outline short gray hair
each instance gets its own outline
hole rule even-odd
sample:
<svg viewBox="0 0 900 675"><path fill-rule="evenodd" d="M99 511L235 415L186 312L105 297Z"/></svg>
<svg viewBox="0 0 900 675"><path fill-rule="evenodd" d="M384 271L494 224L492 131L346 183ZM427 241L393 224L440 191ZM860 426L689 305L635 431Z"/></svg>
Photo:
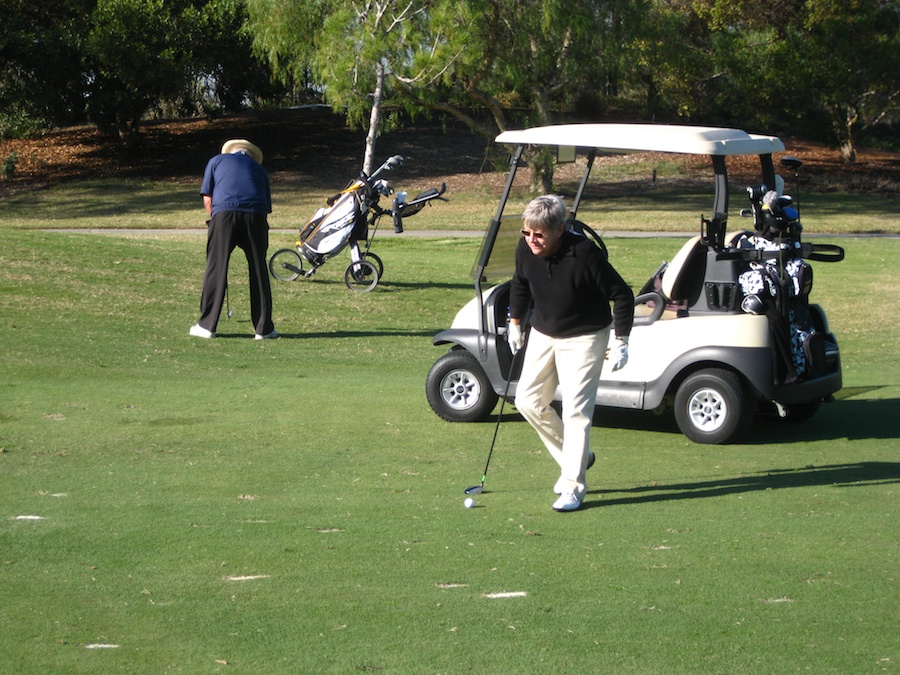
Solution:
<svg viewBox="0 0 900 675"><path fill-rule="evenodd" d="M532 200L528 205L523 213L523 224L530 229L537 229L550 230L562 225L566 219L566 207L562 198L556 195L543 195Z"/></svg>

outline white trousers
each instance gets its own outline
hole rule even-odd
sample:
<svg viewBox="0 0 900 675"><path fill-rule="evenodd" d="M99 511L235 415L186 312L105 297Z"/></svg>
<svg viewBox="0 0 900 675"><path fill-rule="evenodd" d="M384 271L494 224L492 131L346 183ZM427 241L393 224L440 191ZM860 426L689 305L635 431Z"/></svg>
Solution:
<svg viewBox="0 0 900 675"><path fill-rule="evenodd" d="M515 406L536 431L560 469L562 491L579 491L582 495L586 491L585 474L590 448L590 434L598 386L609 338L609 328L590 334L569 338L552 338L532 328L528 340L522 372L517 385ZM550 404L558 386L562 397L562 418Z"/></svg>

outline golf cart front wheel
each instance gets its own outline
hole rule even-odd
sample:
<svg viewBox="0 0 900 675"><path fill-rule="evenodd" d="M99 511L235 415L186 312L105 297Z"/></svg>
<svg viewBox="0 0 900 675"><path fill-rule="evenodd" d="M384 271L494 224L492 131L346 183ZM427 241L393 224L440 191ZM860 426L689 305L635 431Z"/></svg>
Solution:
<svg viewBox="0 0 900 675"><path fill-rule="evenodd" d="M679 428L686 437L695 442L705 444L722 444L736 440L749 428L755 415L756 401L748 395L740 377L732 371L721 369L705 369L690 375L678 388L675 400L675 417Z"/></svg>
<svg viewBox="0 0 900 675"><path fill-rule="evenodd" d="M352 290L360 292L368 292L375 288L379 279L379 275L375 265L367 260L361 260L357 262L351 262L347 268L344 276L346 285Z"/></svg>
<svg viewBox="0 0 900 675"><path fill-rule="evenodd" d="M288 248L284 248L276 251L271 257L269 261L269 270L272 276L276 279L287 281L291 281L296 279L302 274L302 259L299 253L294 249Z"/></svg>
<svg viewBox="0 0 900 675"><path fill-rule="evenodd" d="M442 356L432 367L426 379L426 397L433 411L444 420L451 422L474 422L486 419L494 408L499 398L483 370L475 358L467 351L456 349Z"/></svg>

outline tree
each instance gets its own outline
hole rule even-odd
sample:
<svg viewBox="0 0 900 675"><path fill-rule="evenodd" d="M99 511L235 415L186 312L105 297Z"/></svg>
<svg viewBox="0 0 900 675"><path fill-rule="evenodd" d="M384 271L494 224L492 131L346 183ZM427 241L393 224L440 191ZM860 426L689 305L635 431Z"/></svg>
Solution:
<svg viewBox="0 0 900 675"><path fill-rule="evenodd" d="M81 36L86 29L85 17L91 13L95 0L31 0L0 0L0 14L3 18L3 28L0 32L0 136L26 135L49 125L84 122L84 103L81 77L79 45Z"/></svg>
<svg viewBox="0 0 900 675"><path fill-rule="evenodd" d="M402 107L414 115L427 110L452 115L489 139L509 126L508 110L518 109L517 120L525 124L554 122L559 109L571 108L579 97L596 88L597 73L607 87L619 77L623 42L637 14L628 0L584 0L574 3L563 0L370 0L294 3L271 0L249 0L249 30L259 53L265 54L280 78L295 77L309 68L322 87L325 99L345 113L350 124L368 128L364 170L369 171L385 107ZM547 158L536 154L530 158L539 189L548 190L552 176ZM473 110L488 111L489 119L473 114Z"/></svg>
<svg viewBox="0 0 900 675"><path fill-rule="evenodd" d="M254 54L268 64L271 76L291 89L299 84L313 90L321 90L321 84L315 81L312 68L318 36L322 32L325 19L328 14L329 0L306 0L299 2L280 0L245 0L246 17L242 32L251 39Z"/></svg>
<svg viewBox="0 0 900 675"><path fill-rule="evenodd" d="M415 53L422 45L421 38L423 29L428 25L428 2L416 0L369 0L365 2L348 3L338 2L324 22L321 38L317 44L315 59L316 70L325 85L325 96L331 103L345 111L351 124L365 126L367 134L363 171L369 174L373 168L376 139L381 129L383 107L391 94L388 88L388 75L403 72Z"/></svg>
<svg viewBox="0 0 900 675"><path fill-rule="evenodd" d="M276 101L285 93L285 87L273 78L267 62L253 51L253 39L244 29L247 18L247 6L240 0L195 0L196 9L189 28L189 38L191 46L190 77L187 88L181 95L183 114L213 114L238 111L258 101Z"/></svg>
<svg viewBox="0 0 900 675"><path fill-rule="evenodd" d="M853 164L856 158L855 140L859 134L897 111L900 97L900 7L894 0L810 0L808 16L798 35L799 50L802 56L792 79L799 91L809 95L828 116L845 162Z"/></svg>
<svg viewBox="0 0 900 675"><path fill-rule="evenodd" d="M693 0L691 6L714 36L711 62L722 76L722 96L733 98L725 104L731 114L752 122L789 127L793 132L816 136L818 120L826 120L846 162L856 161L855 140L859 133L896 113L900 82L900 7L895 0L781 0L771 3L760 0ZM744 103L734 100L734 92L744 92Z"/></svg>
<svg viewBox="0 0 900 675"><path fill-rule="evenodd" d="M130 143L145 112L158 100L175 96L185 88L190 74L190 47L187 38L193 7L187 7L182 12L161 0L99 0L90 18L91 26L85 41L86 82L89 98L88 110L93 121L103 130L115 131L126 144Z"/></svg>
<svg viewBox="0 0 900 675"><path fill-rule="evenodd" d="M510 126L509 111L515 111L516 124L549 124L557 121L561 111L571 110L583 96L615 89L621 76L623 46L635 16L634 3L621 0L585 0L573 3L563 0L448 0L430 5L431 20L421 41L430 48L421 50L404 77L395 71L400 91L413 108L417 106L449 114L490 139ZM553 165L547 152L535 152L527 157L532 170L532 191L550 191ZM469 112L476 107L490 112L490 120L480 120Z"/></svg>

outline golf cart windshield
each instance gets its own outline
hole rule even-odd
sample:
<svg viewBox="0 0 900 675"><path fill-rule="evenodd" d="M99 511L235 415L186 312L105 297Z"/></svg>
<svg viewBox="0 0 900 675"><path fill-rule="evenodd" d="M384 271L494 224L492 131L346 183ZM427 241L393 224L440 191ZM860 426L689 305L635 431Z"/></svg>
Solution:
<svg viewBox="0 0 900 675"><path fill-rule="evenodd" d="M492 284L499 283L512 277L515 270L515 250L521 236L522 220L522 214L506 215L501 217L492 246L490 257L481 273L481 278L485 283ZM480 256L475 262L471 272L473 279L478 277ZM485 240L489 236L490 232L485 234ZM486 241L482 245L482 250L486 244Z"/></svg>

